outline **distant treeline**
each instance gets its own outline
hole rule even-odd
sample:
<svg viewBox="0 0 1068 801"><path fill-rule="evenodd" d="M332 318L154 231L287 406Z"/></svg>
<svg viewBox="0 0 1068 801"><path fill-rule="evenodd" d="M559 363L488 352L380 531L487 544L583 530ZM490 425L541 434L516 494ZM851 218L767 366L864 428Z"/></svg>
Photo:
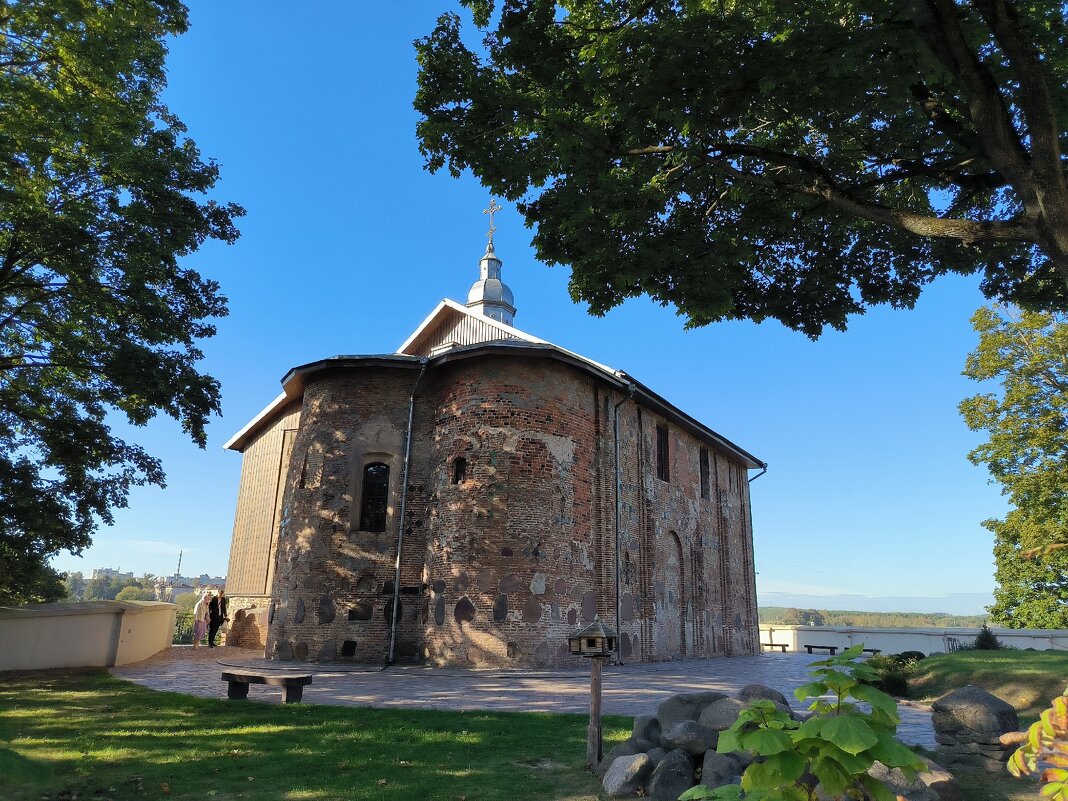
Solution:
<svg viewBox="0 0 1068 801"><path fill-rule="evenodd" d="M769 624L874 627L979 627L988 622L988 615L954 615L943 613L876 612L803 609L788 607L760 607L759 612L759 622Z"/></svg>

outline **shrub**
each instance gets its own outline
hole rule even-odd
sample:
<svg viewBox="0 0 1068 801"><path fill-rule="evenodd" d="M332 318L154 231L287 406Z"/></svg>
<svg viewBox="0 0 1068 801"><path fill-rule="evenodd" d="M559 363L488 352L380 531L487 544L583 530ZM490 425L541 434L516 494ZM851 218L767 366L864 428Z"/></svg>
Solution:
<svg viewBox="0 0 1068 801"><path fill-rule="evenodd" d="M887 655L875 655L869 658L864 664L874 672L874 677L870 679L860 679L864 683L877 688L891 695L900 696L905 695L908 690L908 670L912 662L903 662L900 655L889 654Z"/></svg>
<svg viewBox="0 0 1068 801"><path fill-rule="evenodd" d="M973 647L976 650L998 650L1003 647L995 635L985 623L974 640Z"/></svg>
<svg viewBox="0 0 1068 801"><path fill-rule="evenodd" d="M927 657L923 652L917 651L904 651L894 656L902 665L910 665Z"/></svg>
<svg viewBox="0 0 1068 801"><path fill-rule="evenodd" d="M777 709L771 701L756 701L743 711L733 726L719 735L718 753L749 751L757 757L742 775L741 784L710 788L701 784L682 794L680 801L707 799L761 801L813 801L817 798L840 800L865 797L878 801L894 801L894 795L886 786L866 773L876 761L901 769L910 777L926 767L921 758L894 738L899 719L894 699L866 683L877 678L876 672L866 662L858 662L864 646L856 645L829 659L813 662L813 681L795 690L797 699L815 698L809 707L814 714L804 722L795 721L786 710ZM863 712L856 701L867 703L871 711ZM833 698L829 702L820 698L829 695Z"/></svg>

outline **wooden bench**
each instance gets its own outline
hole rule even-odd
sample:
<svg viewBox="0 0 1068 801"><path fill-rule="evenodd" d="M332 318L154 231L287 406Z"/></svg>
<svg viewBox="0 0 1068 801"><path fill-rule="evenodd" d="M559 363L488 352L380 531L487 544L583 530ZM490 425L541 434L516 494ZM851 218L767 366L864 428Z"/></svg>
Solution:
<svg viewBox="0 0 1068 801"><path fill-rule="evenodd" d="M862 650L865 653L869 653L875 655L881 654L881 649L871 648L866 648Z"/></svg>
<svg viewBox="0 0 1068 801"><path fill-rule="evenodd" d="M762 643L762 648L773 649L777 648L780 649L782 653L786 652L787 645L778 643Z"/></svg>
<svg viewBox="0 0 1068 801"><path fill-rule="evenodd" d="M805 645L808 654L813 654L813 649L819 649L823 651L827 651L832 656L836 655L838 648L837 646L815 645Z"/></svg>
<svg viewBox="0 0 1068 801"><path fill-rule="evenodd" d="M283 688L283 703L296 703L302 700L303 687L312 684L312 674L289 674L230 672L222 672L221 679L228 682L228 698L234 700L243 700L247 699L250 684L260 684L272 686L279 686Z"/></svg>

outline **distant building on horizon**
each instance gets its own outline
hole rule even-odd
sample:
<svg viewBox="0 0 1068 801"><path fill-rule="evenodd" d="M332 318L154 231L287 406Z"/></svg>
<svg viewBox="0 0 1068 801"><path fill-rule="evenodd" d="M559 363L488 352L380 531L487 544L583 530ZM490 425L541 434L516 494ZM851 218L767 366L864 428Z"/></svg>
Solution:
<svg viewBox="0 0 1068 801"><path fill-rule="evenodd" d="M90 580L106 579L111 581L118 580L122 581L127 580L133 580L135 577L133 572L129 572L123 573L116 569L106 568L94 568L90 577Z"/></svg>

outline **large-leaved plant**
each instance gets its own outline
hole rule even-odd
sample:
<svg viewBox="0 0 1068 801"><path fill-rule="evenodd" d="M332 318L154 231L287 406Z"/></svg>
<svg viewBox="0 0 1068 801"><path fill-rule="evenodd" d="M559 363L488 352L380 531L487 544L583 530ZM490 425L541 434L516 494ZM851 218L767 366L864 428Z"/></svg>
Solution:
<svg viewBox="0 0 1068 801"><path fill-rule="evenodd" d="M895 801L895 794L867 772L877 761L889 768L901 768L909 779L926 767L922 759L894 737L900 720L894 698L863 682L877 679L876 671L862 662L863 644L846 649L842 654L812 663L812 681L794 691L798 701L813 699L808 708L813 713L805 721L794 720L788 710L770 701L756 701L743 711L731 727L719 735L718 753L746 752L755 759L741 775L741 783L713 788L700 784L680 796L680 801L697 801L705 799L760 801L814 801L819 798Z"/></svg>

